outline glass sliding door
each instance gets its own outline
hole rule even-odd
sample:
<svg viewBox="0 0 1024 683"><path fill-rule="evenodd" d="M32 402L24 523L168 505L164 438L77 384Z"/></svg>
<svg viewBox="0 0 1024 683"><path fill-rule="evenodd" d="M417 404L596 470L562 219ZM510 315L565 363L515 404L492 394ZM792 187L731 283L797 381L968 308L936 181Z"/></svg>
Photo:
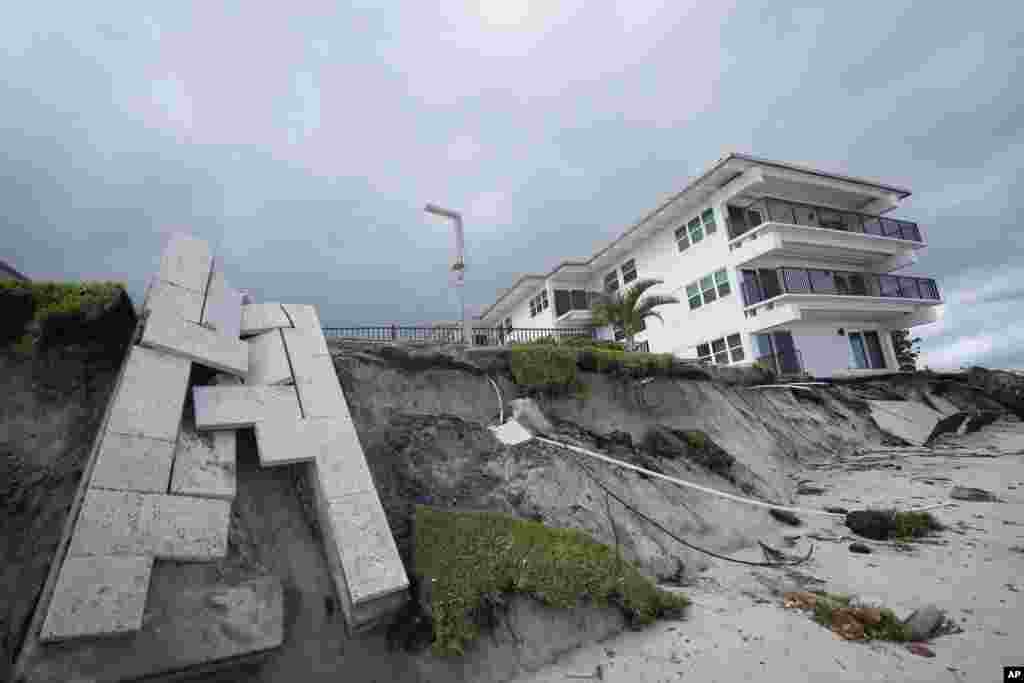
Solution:
<svg viewBox="0 0 1024 683"><path fill-rule="evenodd" d="M848 335L850 346L850 359L851 367L855 369L869 369L867 352L863 337L860 332L850 332Z"/></svg>
<svg viewBox="0 0 1024 683"><path fill-rule="evenodd" d="M868 358L871 364L872 369L884 369L886 366L884 355L878 333L874 331L867 331L863 333L868 353Z"/></svg>
<svg viewBox="0 0 1024 683"><path fill-rule="evenodd" d="M778 366L780 374L797 374L801 370L794 341L791 332L787 331L781 331L773 333L773 341L778 359Z"/></svg>

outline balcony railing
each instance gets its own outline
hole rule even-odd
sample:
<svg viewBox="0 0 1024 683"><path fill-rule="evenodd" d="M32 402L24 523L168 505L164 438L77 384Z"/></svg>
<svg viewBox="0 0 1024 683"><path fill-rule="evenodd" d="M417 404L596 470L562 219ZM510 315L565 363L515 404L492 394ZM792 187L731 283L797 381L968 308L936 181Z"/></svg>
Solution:
<svg viewBox="0 0 1024 683"><path fill-rule="evenodd" d="M801 352L794 349L773 354L763 355L756 358L753 364L774 373L777 376L782 376L801 375L805 373L804 369Z"/></svg>
<svg viewBox="0 0 1024 683"><path fill-rule="evenodd" d="M760 200L746 207L728 206L728 228L730 239L735 238L765 223L773 222L895 238L916 242L923 242L918 225L913 222L850 211L842 211L826 207L784 200L768 198Z"/></svg>
<svg viewBox="0 0 1024 683"><path fill-rule="evenodd" d="M326 338L333 340L380 342L421 342L441 344L464 344L464 334L461 326L424 326L420 327L392 325L387 326L335 327L324 327L323 331ZM515 343L524 343L547 337L558 339L582 336L593 338L597 332L591 327L572 328L472 328L474 345L485 346L494 346Z"/></svg>
<svg viewBox="0 0 1024 683"><path fill-rule="evenodd" d="M749 306L785 293L818 294L919 299L940 301L941 297L935 279L855 272L786 268L758 270L755 279L745 279L741 287L745 304Z"/></svg>

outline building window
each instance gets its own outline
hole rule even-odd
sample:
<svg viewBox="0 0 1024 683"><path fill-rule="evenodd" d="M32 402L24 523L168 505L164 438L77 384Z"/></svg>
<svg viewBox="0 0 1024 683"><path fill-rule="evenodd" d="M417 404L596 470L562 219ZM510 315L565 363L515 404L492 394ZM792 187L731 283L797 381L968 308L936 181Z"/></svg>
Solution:
<svg viewBox="0 0 1024 683"><path fill-rule="evenodd" d="M703 240L703 230L700 217L693 218L695 219L690 220L687 226L691 243L696 244Z"/></svg>
<svg viewBox="0 0 1024 683"><path fill-rule="evenodd" d="M708 343L697 344L697 348L698 360L706 362L712 362L710 344Z"/></svg>
<svg viewBox="0 0 1024 683"><path fill-rule="evenodd" d="M716 231L716 224L714 218L714 211L710 208L701 213L701 218L705 230L708 235L714 234Z"/></svg>
<svg viewBox="0 0 1024 683"><path fill-rule="evenodd" d="M701 306L701 300L700 291L696 283L687 285L686 290L690 308L691 310L695 310Z"/></svg>
<svg viewBox="0 0 1024 683"><path fill-rule="evenodd" d="M546 288L530 300L530 313L531 317L534 317L541 312L549 307L548 297Z"/></svg>
<svg viewBox="0 0 1024 683"><path fill-rule="evenodd" d="M645 341L638 344L635 351L641 352L650 353L650 346L649 341Z"/></svg>
<svg viewBox="0 0 1024 683"><path fill-rule="evenodd" d="M619 328L614 329L614 337L615 341L619 342L623 341L626 337L625 331Z"/></svg>
<svg viewBox="0 0 1024 683"><path fill-rule="evenodd" d="M637 271L635 261L635 259L630 259L622 265L621 269L623 286L637 279Z"/></svg>
<svg viewBox="0 0 1024 683"><path fill-rule="evenodd" d="M690 245L689 237L688 236L686 227L685 225L675 230L675 236L679 253L685 251Z"/></svg>
<svg viewBox="0 0 1024 683"><path fill-rule="evenodd" d="M727 343L730 353L732 362L739 362L745 359L740 333L727 336Z"/></svg>
<svg viewBox="0 0 1024 683"><path fill-rule="evenodd" d="M704 303L707 304L714 301L717 298L715 288L713 275L709 275L700 280L700 287L703 297Z"/></svg>
<svg viewBox="0 0 1024 683"><path fill-rule="evenodd" d="M729 363L729 359L726 347L726 343L724 338L720 338L712 341L712 351L714 355L715 363L724 365Z"/></svg>
<svg viewBox="0 0 1024 683"><path fill-rule="evenodd" d="M719 298L726 296L731 292L728 275L726 269L720 269L714 273L714 278Z"/></svg>
<svg viewBox="0 0 1024 683"><path fill-rule="evenodd" d="M605 276L604 283L605 292L614 293L618 291L619 285L618 275L616 271L611 271Z"/></svg>

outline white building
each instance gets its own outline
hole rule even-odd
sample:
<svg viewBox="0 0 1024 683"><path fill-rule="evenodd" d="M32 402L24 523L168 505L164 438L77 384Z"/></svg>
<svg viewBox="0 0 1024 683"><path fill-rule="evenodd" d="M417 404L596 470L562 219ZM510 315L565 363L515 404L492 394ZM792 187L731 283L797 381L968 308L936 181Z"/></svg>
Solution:
<svg viewBox="0 0 1024 683"><path fill-rule="evenodd" d="M636 339L651 351L730 364L763 363L784 373L803 370L816 377L898 370L890 331L938 321L942 314L942 299L934 279L907 276L902 270L914 264L925 243L916 223L882 217L910 194L909 189L740 154L729 154L587 261L565 261L545 275L524 275L478 317L480 326L557 329L586 325L591 317L588 305L591 291L616 291L639 279L656 278L665 282L647 293L673 295L683 303L659 307L665 325L652 318ZM607 338L611 330L599 330Z"/></svg>

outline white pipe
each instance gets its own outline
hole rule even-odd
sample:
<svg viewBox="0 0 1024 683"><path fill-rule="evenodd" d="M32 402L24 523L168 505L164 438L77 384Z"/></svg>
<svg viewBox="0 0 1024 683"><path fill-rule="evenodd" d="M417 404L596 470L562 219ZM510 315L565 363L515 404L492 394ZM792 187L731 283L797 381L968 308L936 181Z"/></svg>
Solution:
<svg viewBox="0 0 1024 683"><path fill-rule="evenodd" d="M808 509L774 504L738 496L699 485L655 472L627 463L581 448L542 437L536 436L535 438L542 442L557 446L598 459L612 465L628 469L682 486L700 491L738 502L766 508L795 513L845 518L846 514L826 512L822 510Z"/></svg>
<svg viewBox="0 0 1024 683"><path fill-rule="evenodd" d="M491 383L495 390L499 403L499 424L504 424L503 411L503 400L498 386L496 382L489 376L487 378Z"/></svg>

